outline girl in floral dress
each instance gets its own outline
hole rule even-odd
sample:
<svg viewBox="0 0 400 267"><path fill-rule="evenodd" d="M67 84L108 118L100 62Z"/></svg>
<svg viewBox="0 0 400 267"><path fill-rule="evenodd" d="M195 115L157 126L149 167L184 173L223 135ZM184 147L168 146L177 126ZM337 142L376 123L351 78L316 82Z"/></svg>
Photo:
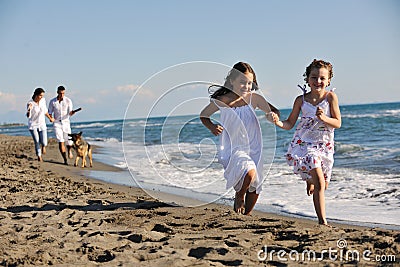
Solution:
<svg viewBox="0 0 400 267"><path fill-rule="evenodd" d="M334 128L341 128L341 118L337 95L331 90L329 91L325 88L330 85L331 78L333 77L332 65L328 62L314 59L312 63L307 67L304 76L306 82L312 91L306 93L306 85L303 89L303 94L297 97L294 102L293 108L288 118L284 121L280 121L279 116L273 113L273 120L276 125L286 130L293 129L301 110L301 119L297 127L292 140L289 146L286 158L289 165L293 166L295 174L299 174L303 180L307 181L307 195L313 195L314 207L320 224L327 225L325 206L325 190L328 186L331 176L333 163L334 145Z"/></svg>

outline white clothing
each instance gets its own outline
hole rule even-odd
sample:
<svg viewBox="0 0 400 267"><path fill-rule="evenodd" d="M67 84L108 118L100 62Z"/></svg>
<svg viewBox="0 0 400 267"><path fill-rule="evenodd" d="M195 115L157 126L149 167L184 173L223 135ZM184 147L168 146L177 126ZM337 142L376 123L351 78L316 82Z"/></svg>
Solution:
<svg viewBox="0 0 400 267"><path fill-rule="evenodd" d="M50 115L52 113L55 120L53 124L56 137L59 142L64 142L68 141L68 145L72 145L72 141L69 140L68 136L71 132L70 123L70 116L69 114L73 109L72 101L67 97L64 96L63 100L60 102L56 97L50 100L48 111Z"/></svg>
<svg viewBox="0 0 400 267"><path fill-rule="evenodd" d="M240 191L246 174L252 169L256 170L257 175L255 180L250 185L249 192L253 192L260 193L262 189L263 176L262 141L262 137L260 125L250 100L250 104L244 106L232 108L224 104L224 106L219 105L214 101L220 110L220 115L221 124L224 129L220 136L220 145L218 153L219 161L224 166L224 176L227 182L226 189L234 187L235 191Z"/></svg>
<svg viewBox="0 0 400 267"><path fill-rule="evenodd" d="M45 115L48 111L46 104L45 98L42 98L39 102L39 103L34 102L36 101L31 100L27 103L27 107L31 106L28 119L28 129L31 130L36 130L43 131L47 130L45 118Z"/></svg>
<svg viewBox="0 0 400 267"><path fill-rule="evenodd" d="M54 122L54 130L56 137L56 138L58 141L59 142L68 142L68 145L72 145L72 142L69 138L68 134L71 134L71 130L69 126L69 128L64 124Z"/></svg>
<svg viewBox="0 0 400 267"><path fill-rule="evenodd" d="M63 100L61 102L57 100L57 97L54 98L50 100L49 106L48 110L49 114L53 114L55 121L60 122L68 122L69 124L69 114L73 109L72 100L67 97L64 96Z"/></svg>

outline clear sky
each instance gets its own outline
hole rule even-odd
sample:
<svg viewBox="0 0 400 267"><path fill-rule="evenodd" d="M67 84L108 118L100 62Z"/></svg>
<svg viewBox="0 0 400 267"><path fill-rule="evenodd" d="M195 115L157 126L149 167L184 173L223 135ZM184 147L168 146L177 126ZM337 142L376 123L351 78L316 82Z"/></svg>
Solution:
<svg viewBox="0 0 400 267"><path fill-rule="evenodd" d="M270 102L280 108L290 108L294 99L300 92L296 85L302 82L305 67L315 58L328 60L335 66L332 86L337 88L340 104L350 104L400 101L400 90L396 80L400 73L400 0L349 0L327 1L311 0L217 1L213 0L193 1L174 0L166 1L121 1L88 0L82 1L54 0L0 0L0 122L27 122L23 116L26 104L36 87L45 88L47 101L54 97L57 85L62 84L67 88L66 95L72 99L75 107L82 107L83 111L77 114L72 121L82 121L122 119L132 96L136 91L135 116L144 117L163 91L169 88L147 88L137 91L138 87L155 74L164 69L177 64L194 61L211 61L231 66L238 61L246 61L253 66L263 93ZM190 105L181 111L191 114L200 112L201 106ZM159 112L169 113L170 106ZM201 93L206 97L208 92L203 88Z"/></svg>

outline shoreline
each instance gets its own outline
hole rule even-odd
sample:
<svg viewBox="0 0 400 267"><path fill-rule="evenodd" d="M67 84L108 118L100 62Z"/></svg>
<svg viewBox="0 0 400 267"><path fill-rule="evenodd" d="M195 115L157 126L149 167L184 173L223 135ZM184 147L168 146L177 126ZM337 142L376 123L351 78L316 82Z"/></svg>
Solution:
<svg viewBox="0 0 400 267"><path fill-rule="evenodd" d="M106 170L97 175L93 175L89 173L89 178L112 185L115 185L132 188L130 187L138 188L145 192L151 197L160 193L161 197L156 199L160 201L165 200L169 201L169 204L174 203L180 206L197 206L201 207L210 204L221 205L229 208L233 207L233 200L231 204L222 203L217 201L217 203L211 202L205 202L194 197L183 196L176 194L172 192L164 192L166 191L144 189L139 186L123 184L113 183L106 180L105 176L108 175ZM400 231L400 225L386 223L372 222L357 221L351 220L328 218L328 222L331 224L340 225L356 226L370 228L381 228L389 230L393 230ZM261 215L276 215L281 216L285 218L292 218L306 220L313 222L317 221L317 216L309 216L286 212L278 211L267 211L257 208L257 203L254 210L254 211ZM126 172L126 175L131 176L130 172L126 169L121 168L103 163L100 160L100 163L110 167L110 171ZM123 188L119 188L120 191ZM146 192L150 191L150 193Z"/></svg>
<svg viewBox="0 0 400 267"><path fill-rule="evenodd" d="M255 211L252 217L235 214L230 206L214 204L190 208L169 205L151 198L142 189L121 185L108 183L88 176L88 170L115 172L121 169L95 161L93 170L70 166L64 166L55 140L50 138L47 154L43 156L45 162L40 163L35 160L33 141L30 137L20 137L0 135L0 157L2 164L0 171L0 190L2 198L0 202L0 265L47 265L54 264L94 266L104 263L108 266L134 265L147 266L165 266L169 265L190 266L247 266L267 264L286 264L294 266L300 264L354 264L354 260L333 261L325 256L321 255L321 251L330 247L338 249L339 240L346 240L347 249L360 251L370 250L372 255L395 255L394 264L400 264L400 231L332 223L334 228L319 226L316 221ZM311 250L316 252L322 258L317 261L298 260L284 261L274 255L265 259L258 257L267 246L276 251L281 250L285 252ZM373 262L359 260L367 266ZM172 202L177 196L171 196Z"/></svg>
<svg viewBox="0 0 400 267"><path fill-rule="evenodd" d="M158 201L167 200L166 204L176 205L178 206L200 208L209 205L216 205L225 207L229 209L233 207L233 201L231 206L227 204L210 202L210 203L202 201L197 199L166 192L144 189L140 188L140 187L123 184L114 183L102 180L103 175L107 175L107 171L103 171L101 175L94 175L88 174L88 178L103 183L107 184L119 191L126 191L126 188L136 188L143 191L146 194L151 197L155 195L160 195L160 197L156 198ZM400 231L400 225L379 223L347 220L328 218L328 222L333 225L338 225L368 228L380 228L390 230ZM261 216L271 216L276 215L283 218L292 219L290 218L308 221L312 223L317 223L317 217L306 216L292 213L265 211L257 209L257 204L252 214L257 214ZM127 172L127 175L130 175L129 171L112 166L112 168L117 168L116 172ZM151 194L148 194L147 191L151 191Z"/></svg>

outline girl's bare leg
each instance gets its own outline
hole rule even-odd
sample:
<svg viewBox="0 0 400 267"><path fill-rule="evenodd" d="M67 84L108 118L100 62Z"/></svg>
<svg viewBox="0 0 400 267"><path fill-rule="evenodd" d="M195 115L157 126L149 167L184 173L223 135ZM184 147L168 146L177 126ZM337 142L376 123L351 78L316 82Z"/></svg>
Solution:
<svg viewBox="0 0 400 267"><path fill-rule="evenodd" d="M325 225L327 224L325 206L325 186L326 184L323 173L321 168L316 168L310 171L311 177L312 175L311 181L314 185L314 190L313 197L314 207L320 224L324 224Z"/></svg>
<svg viewBox="0 0 400 267"><path fill-rule="evenodd" d="M314 186L311 181L311 179L307 179L309 180L306 180L306 186L307 184L306 191L308 196L312 195L314 192ZM329 182L327 181L325 181L325 190L329 189L328 188Z"/></svg>
<svg viewBox="0 0 400 267"><path fill-rule="evenodd" d="M246 193L250 186L251 182L255 179L256 175L256 171L255 170L251 170L245 175L244 179L243 184L240 191L236 192L235 196L234 205L234 211L238 213L243 214L245 213L245 197Z"/></svg>
<svg viewBox="0 0 400 267"><path fill-rule="evenodd" d="M257 201L259 194L256 193L256 191L252 192L247 191L245 199L245 208L244 215L251 215L251 211L252 211Z"/></svg>

